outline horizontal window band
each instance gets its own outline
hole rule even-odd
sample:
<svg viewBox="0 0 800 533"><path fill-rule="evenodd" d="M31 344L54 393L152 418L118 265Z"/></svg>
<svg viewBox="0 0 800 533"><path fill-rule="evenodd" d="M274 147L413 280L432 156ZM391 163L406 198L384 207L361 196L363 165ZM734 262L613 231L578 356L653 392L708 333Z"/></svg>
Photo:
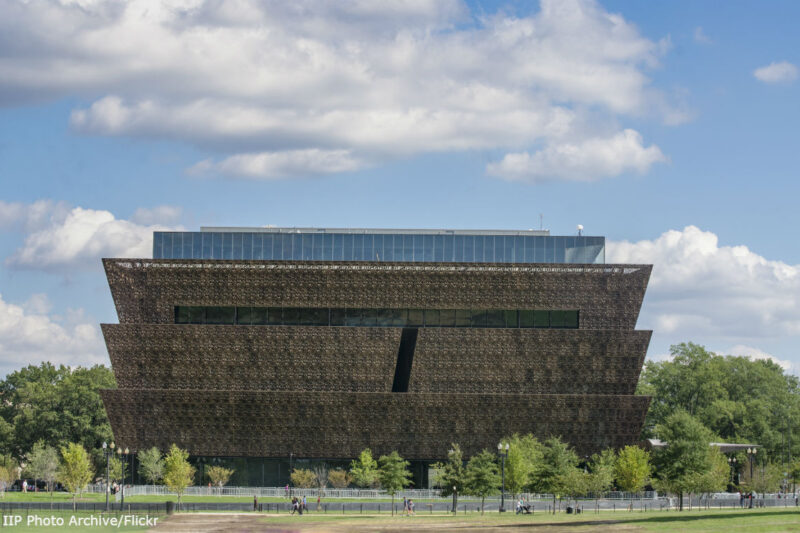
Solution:
<svg viewBox="0 0 800 533"><path fill-rule="evenodd" d="M579 310L508 310L486 309L434 309L318 308L229 306L175 306L175 324L259 325L341 326L362 327L458 327L481 328L544 328L577 329L579 325Z"/></svg>

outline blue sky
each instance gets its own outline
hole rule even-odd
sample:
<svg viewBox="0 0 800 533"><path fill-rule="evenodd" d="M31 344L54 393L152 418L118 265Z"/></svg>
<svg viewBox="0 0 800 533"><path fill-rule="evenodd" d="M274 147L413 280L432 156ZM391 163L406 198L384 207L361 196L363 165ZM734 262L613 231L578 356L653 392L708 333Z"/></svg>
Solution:
<svg viewBox="0 0 800 533"><path fill-rule="evenodd" d="M99 258L149 253L149 236L155 228L243 225L492 228L538 228L540 213L553 234L573 234L578 223L590 234L607 236L610 260L654 263L654 274L638 327L655 330L649 357L664 357L672 343L692 340L720 352L772 358L794 373L800 370L800 249L796 245L799 152L795 128L799 125L797 2L472 2L420 0L413 2L183 2L166 7L156 2L71 1L35 3L0 1L0 373L46 359L75 365L108 361L96 324L117 321Z"/></svg>

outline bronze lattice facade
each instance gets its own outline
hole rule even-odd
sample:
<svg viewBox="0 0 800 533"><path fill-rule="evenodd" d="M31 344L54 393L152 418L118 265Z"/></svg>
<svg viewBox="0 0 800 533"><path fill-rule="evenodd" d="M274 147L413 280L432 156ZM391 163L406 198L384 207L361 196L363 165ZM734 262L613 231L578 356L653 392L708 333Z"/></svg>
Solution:
<svg viewBox="0 0 800 533"><path fill-rule="evenodd" d="M504 263L210 259L104 259L104 264L120 323L102 326L119 389L102 391L116 441L134 450L175 443L197 456L254 457L354 458L367 446L380 455L396 449L407 459L427 461L445 458L452 441L460 444L467 455L495 446L499 439L515 432L562 436L582 455L637 442L650 398L633 395L652 332L634 329L652 268L648 265ZM181 305L199 309L236 309L237 318L254 308L327 310L334 309L377 309L378 322L368 326L279 324L244 324L176 323ZM508 310L518 327L393 327L381 323L380 314L400 310L484 310ZM522 327L525 310L574 310L575 327Z"/></svg>

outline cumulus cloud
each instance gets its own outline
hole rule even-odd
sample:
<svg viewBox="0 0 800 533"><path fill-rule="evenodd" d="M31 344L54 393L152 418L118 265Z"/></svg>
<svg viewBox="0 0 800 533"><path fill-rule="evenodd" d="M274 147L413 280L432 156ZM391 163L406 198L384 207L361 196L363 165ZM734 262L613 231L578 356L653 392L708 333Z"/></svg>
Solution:
<svg viewBox="0 0 800 533"><path fill-rule="evenodd" d="M701 338L714 339L720 344L756 345L766 338L800 335L800 266L766 259L743 246L720 246L716 234L689 225L682 230L670 230L655 239L636 242L608 242L607 260L612 263L648 263L654 266L640 323L678 341Z"/></svg>
<svg viewBox="0 0 800 533"><path fill-rule="evenodd" d="M349 150L329 150L307 149L288 151L233 155L217 163L207 160L202 161L187 170L190 175L202 175L216 173L250 179L272 179L305 175L310 176L358 170L364 166L364 162L354 158Z"/></svg>
<svg viewBox="0 0 800 533"><path fill-rule="evenodd" d="M30 204L16 202L5 202L0 199L0 230L29 231L34 231L41 228L53 220L65 216L69 209L66 203L43 199Z"/></svg>
<svg viewBox="0 0 800 533"><path fill-rule="evenodd" d="M757 69L752 73L758 80L767 83L772 83L791 82L798 78L798 68L792 63L785 61L773 62L766 66Z"/></svg>
<svg viewBox="0 0 800 533"><path fill-rule="evenodd" d="M658 67L669 41L650 41L620 15L607 12L593 0L542 0L540 11L522 17L506 11L486 15L473 13L460 0L417 0L410 2L267 1L245 0L226 2L195 0L180 3L134 0L127 2L43 3L0 0L0 49L0 104L77 95L91 103L72 112L71 127L84 134L178 139L220 155L219 161L203 160L190 169L256 179L350 171L387 160L421 153L481 149L519 151L529 146L568 146L583 143L598 126L629 116L654 117L671 124L685 120L689 113L651 86L647 71ZM568 175L575 169L556 172L556 176ZM555 165L564 158L550 158Z"/></svg>
<svg viewBox="0 0 800 533"><path fill-rule="evenodd" d="M8 303L0 294L0 370L3 374L29 364L36 365L43 361L49 361L55 364L76 365L86 365L107 363L104 344L97 325L89 321L82 311L71 311L65 316L48 315L49 305L41 306L47 299L42 295L37 295L23 305Z"/></svg>
<svg viewBox="0 0 800 533"><path fill-rule="evenodd" d="M527 152L506 154L501 161L488 164L486 170L487 174L509 180L540 181L559 179L587 181L605 177L614 176L627 172L646 173L653 164L666 161L666 157L656 145L643 146L641 134L633 130L627 129L609 138L596 138L588 139L577 144L568 143L552 145L532 154Z"/></svg>
<svg viewBox="0 0 800 533"><path fill-rule="evenodd" d="M6 260L6 264L14 268L44 270L62 270L66 267L73 268L99 268L101 257L149 257L152 252L152 231L170 229L165 225L157 223L157 219L166 220L180 215L178 209L168 206L138 210L132 220L117 219L110 211L74 207L66 209L62 207L53 207L48 216L42 216L48 221L28 229L22 245ZM22 205L20 216L24 219L28 210L37 211L42 204Z"/></svg>
<svg viewBox="0 0 800 533"><path fill-rule="evenodd" d="M752 360L768 360L778 365L785 371L797 374L800 367L792 362L784 359L780 359L764 351L754 347L745 345L737 345L732 347L728 350L721 353L732 355L748 357Z"/></svg>

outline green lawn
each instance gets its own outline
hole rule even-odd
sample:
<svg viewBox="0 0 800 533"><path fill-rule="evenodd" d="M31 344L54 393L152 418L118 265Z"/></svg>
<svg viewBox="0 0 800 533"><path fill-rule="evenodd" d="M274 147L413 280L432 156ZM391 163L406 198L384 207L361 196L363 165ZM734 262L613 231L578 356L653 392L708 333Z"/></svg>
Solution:
<svg viewBox="0 0 800 533"><path fill-rule="evenodd" d="M26 493L18 492L5 492L0 501L0 503L7 502L51 502L51 497L50 493L44 492L30 492ZM76 501L89 502L96 502L105 501L105 495L101 493L85 493ZM65 492L52 492L52 501L59 502L68 501L72 502L72 494Z"/></svg>
<svg viewBox="0 0 800 533"><path fill-rule="evenodd" d="M665 511L644 513L612 512L588 513L577 516L560 513L555 515L543 513L524 515L488 513L482 517L479 513L458 516L418 514L413 517L395 516L323 514L309 513L302 516L274 516L262 518L262 522L270 525L297 526L303 524L303 531L314 531L316 525L327 531L378 531L414 528L415 524L421 528L435 526L435 530L448 531L515 527L514 531L531 529L536 531L561 530L566 525L570 525L570 531L629 531L662 532L682 531L723 532L728 533L733 531L754 532L800 531L800 509L773 508L758 510L689 511Z"/></svg>

